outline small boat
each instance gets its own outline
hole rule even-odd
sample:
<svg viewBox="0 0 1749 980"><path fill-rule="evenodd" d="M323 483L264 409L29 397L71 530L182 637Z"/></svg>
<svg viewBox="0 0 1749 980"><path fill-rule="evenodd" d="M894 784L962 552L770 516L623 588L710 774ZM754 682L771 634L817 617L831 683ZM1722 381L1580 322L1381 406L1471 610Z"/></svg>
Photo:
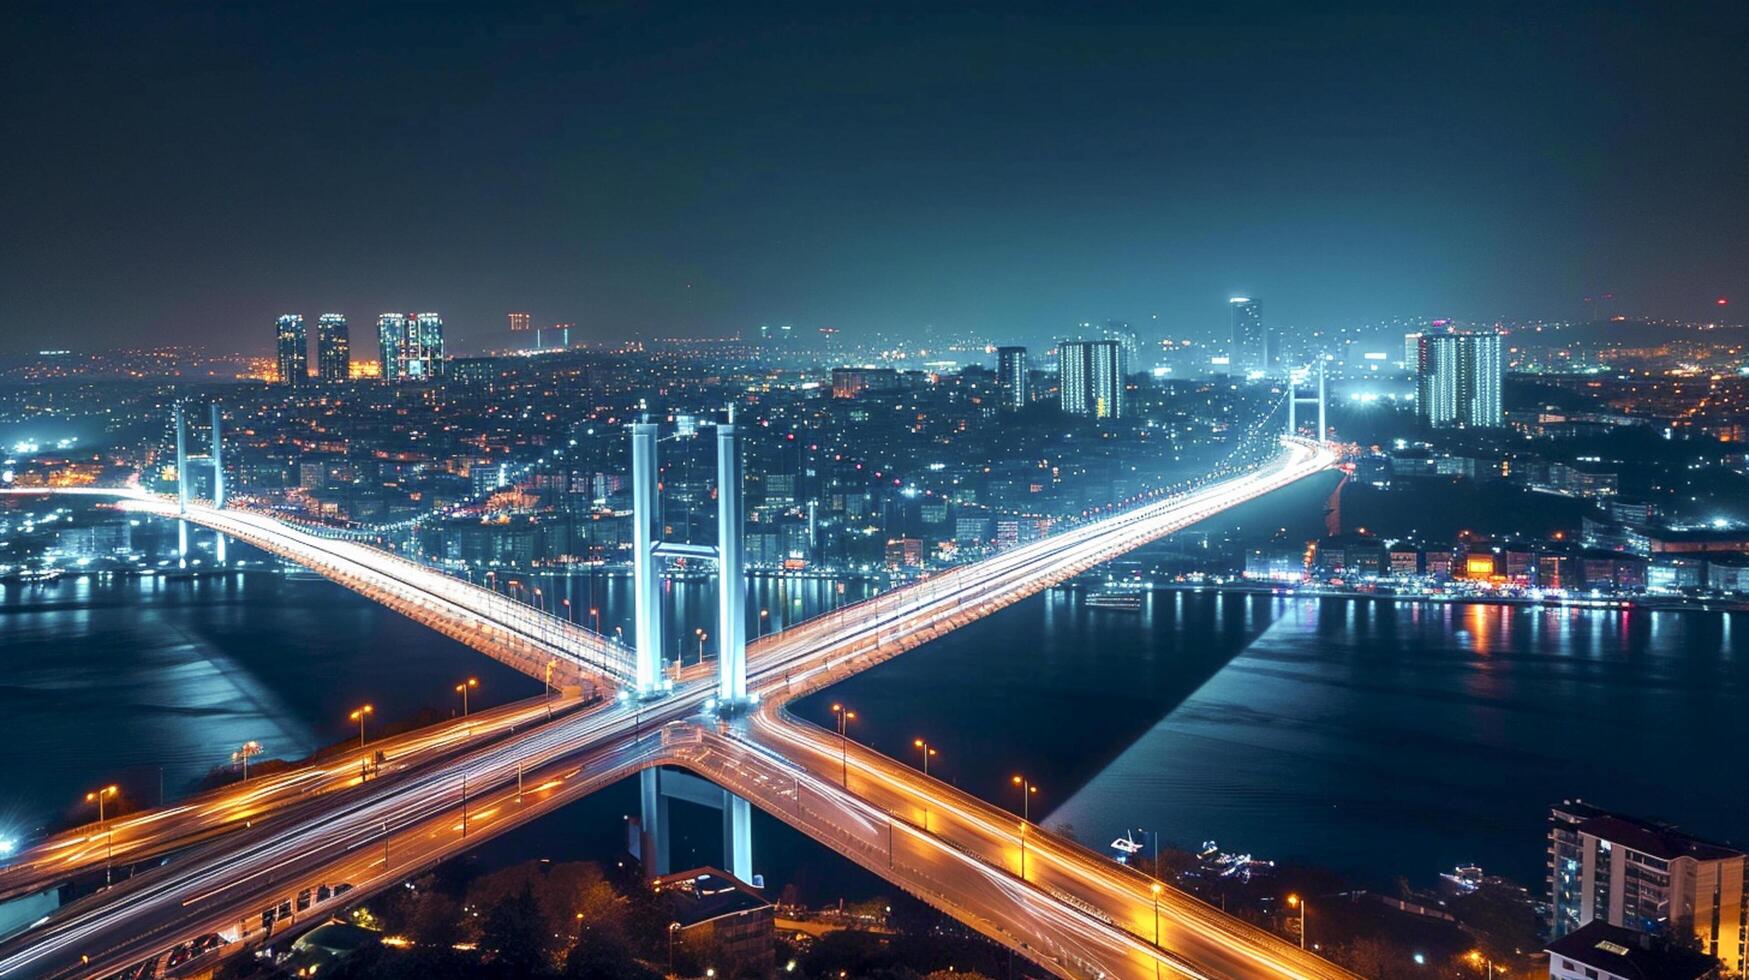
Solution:
<svg viewBox="0 0 1749 980"><path fill-rule="evenodd" d="M1133 838L1130 831L1126 829L1125 833L1111 843L1112 849L1117 852L1116 860L1120 863L1127 863L1128 858L1142 850L1143 846Z"/></svg>
<svg viewBox="0 0 1749 980"><path fill-rule="evenodd" d="M1142 594L1135 591L1122 591L1105 590L1088 594L1085 600L1086 605L1091 608L1130 612L1140 612L1142 608Z"/></svg>

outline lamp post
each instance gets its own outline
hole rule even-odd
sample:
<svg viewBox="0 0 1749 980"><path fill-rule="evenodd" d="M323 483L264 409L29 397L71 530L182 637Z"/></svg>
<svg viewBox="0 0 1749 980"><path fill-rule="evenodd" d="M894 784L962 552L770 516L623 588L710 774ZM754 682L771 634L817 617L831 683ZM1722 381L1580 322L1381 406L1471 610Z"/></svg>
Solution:
<svg viewBox="0 0 1749 980"><path fill-rule="evenodd" d="M469 715L468 696L469 689L478 687L478 682L476 678L469 677L465 682L457 684L454 690L461 694L463 703L463 717L465 718Z"/></svg>
<svg viewBox="0 0 1749 980"><path fill-rule="evenodd" d="M759 613L758 630L758 636L762 639L768 625L769 617L769 609L762 608Z"/></svg>
<svg viewBox="0 0 1749 980"><path fill-rule="evenodd" d="M1309 904L1296 894L1290 894L1287 898L1288 905L1299 910L1299 920L1300 946L1302 950L1306 948L1307 919L1309 911Z"/></svg>
<svg viewBox="0 0 1749 980"><path fill-rule="evenodd" d="M1488 980L1492 980L1492 959L1479 950L1473 950L1466 956L1472 965L1483 965L1485 968L1485 974Z"/></svg>
<svg viewBox="0 0 1749 980"><path fill-rule="evenodd" d="M119 786L112 784L98 790L86 793L86 802L96 804L99 812L99 829L104 831L106 836L106 865L105 869L106 887L112 883L113 831L106 828L106 819L105 800L119 794Z"/></svg>
<svg viewBox="0 0 1749 980"><path fill-rule="evenodd" d="M835 703L831 709L837 717L841 746L842 785L847 789L848 785L847 740L847 727L848 721L856 719L856 715L854 711L846 709L843 705Z"/></svg>
<svg viewBox="0 0 1749 980"><path fill-rule="evenodd" d="M1153 944L1157 949L1160 944L1160 900L1163 890L1163 885L1158 881L1151 883L1151 890L1153 905L1153 919L1154 931ZM1157 978L1159 974L1159 959L1155 957L1155 970Z"/></svg>
<svg viewBox="0 0 1749 980"><path fill-rule="evenodd" d="M262 753L263 748L258 741L252 740L246 742L237 750L233 753L232 758L233 764L240 762L242 767L242 778L245 783L249 777L248 775L249 759L253 756Z"/></svg>
<svg viewBox="0 0 1749 980"><path fill-rule="evenodd" d="M361 749L365 747L365 717L374 712L374 707L368 703L351 712L349 718L358 723L360 740L359 745Z"/></svg>
<svg viewBox="0 0 1749 980"><path fill-rule="evenodd" d="M929 761L930 757L938 753L923 738L914 739L914 746L920 751L924 778L928 779ZM925 794L924 813L924 830L929 833L930 813Z"/></svg>
<svg viewBox="0 0 1749 980"><path fill-rule="evenodd" d="M1037 787L1024 777L1017 774L1011 778L1012 784L1021 790L1023 805L1023 821L1020 827L1020 875L1023 881L1026 880L1026 826L1030 822L1029 813L1030 796L1037 794Z"/></svg>

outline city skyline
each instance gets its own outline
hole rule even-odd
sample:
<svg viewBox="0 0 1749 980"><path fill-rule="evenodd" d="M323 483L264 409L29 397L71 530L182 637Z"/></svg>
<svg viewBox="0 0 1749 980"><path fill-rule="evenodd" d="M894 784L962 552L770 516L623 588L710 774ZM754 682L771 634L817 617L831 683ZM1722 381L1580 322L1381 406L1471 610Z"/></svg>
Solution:
<svg viewBox="0 0 1749 980"><path fill-rule="evenodd" d="M167 18L142 5L91 17L59 13L21 18L4 105L31 153L7 158L6 185L33 189L15 208L0 320L8 349L42 349L75 334L91 345L210 342L289 309L322 306L365 321L385 308L442 310L459 349L485 349L511 309L578 325L572 339L748 334L767 320L868 332L1015 331L1028 340L1084 318L1156 316L1173 335L1223 332L1227 295L1262 295L1278 325L1335 325L1405 314L1580 319L1592 308L1701 320L1743 287L1740 161L1744 94L1727 76L1738 7L1649 12L1559 7L1516 21L1503 12L1396 13L1346 8L1246 19L1215 13L892 8L878 13L599 10L566 15L442 6L412 15L377 10L291 14L191 9ZM247 62L227 55L231 38L259 38ZM387 45L409 53L391 65L369 55ZM128 159L123 172L100 177L98 160Z"/></svg>

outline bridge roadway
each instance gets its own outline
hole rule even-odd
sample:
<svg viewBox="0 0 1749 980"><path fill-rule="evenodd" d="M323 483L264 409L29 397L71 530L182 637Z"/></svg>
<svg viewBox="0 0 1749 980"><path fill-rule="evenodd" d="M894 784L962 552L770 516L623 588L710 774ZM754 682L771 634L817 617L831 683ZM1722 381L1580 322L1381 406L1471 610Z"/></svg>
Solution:
<svg viewBox="0 0 1749 980"><path fill-rule="evenodd" d="M103 975L224 924L230 938L260 939L259 912L285 893L287 914L323 910L320 877L350 885L348 902L471 845L464 837L497 833L545 811L545 800L574 798L644 766L667 763L692 767L784 820L806 821L810 800L866 834L888 812L889 851L884 871L863 844L832 840L826 827L801 828L1062 975L1142 975L1135 968L1191 976L1347 976L1333 967L1167 888L1160 903L1162 952L1151 947L1154 906L1145 878L1028 825L1029 879L1014 878L1018 848L995 829L1017 820L931 781L895 779L906 768L861 751L849 792L822 779L806 728L789 724L776 709L788 695L831 682L1156 537L1317 472L1334 462L1323 448L1291 441L1279 460L1258 470L1055 535L768 637L750 649L751 676L766 705L727 734L697 715L713 693L709 682L686 682L668 699L560 721L444 764L386 778L370 793L341 794L198 849L176 862L70 906L39 928L0 947L0 975ZM794 749L801 764L788 763L792 795L805 799L802 808L748 781L764 766L768 780L784 760L765 741ZM935 862L962 862L961 873L931 878L897 858L917 846ZM538 773L538 788L509 809L501 802L519 773ZM357 852L379 841L395 856L372 876ZM942 825L920 830L907 815L927 808L949 815ZM464 780L475 786L471 817L458 821ZM310 909L297 910L294 886L313 888ZM1147 928L1137 926L1137 888L1149 906Z"/></svg>
<svg viewBox="0 0 1749 980"><path fill-rule="evenodd" d="M52 835L13 855L0 870L0 901L39 892L111 865L120 877L130 865L150 861L269 817L289 806L322 795L356 787L367 779L426 765L437 759L569 713L581 705L581 698L554 694L475 711L465 717L370 741L365 747L338 752L308 764L263 773L259 769L251 778L187 797L168 806L122 814L101 823L87 823ZM599 701L594 710L610 705Z"/></svg>
<svg viewBox="0 0 1749 980"><path fill-rule="evenodd" d="M147 495L124 495L120 506L164 518L181 518L242 541L303 566L532 677L564 686L617 688L633 678L632 651L589 630L488 589L364 543L328 538L268 514L233 507L217 508L193 502L179 515L174 499ZM548 664L555 664L555 672L548 675Z"/></svg>

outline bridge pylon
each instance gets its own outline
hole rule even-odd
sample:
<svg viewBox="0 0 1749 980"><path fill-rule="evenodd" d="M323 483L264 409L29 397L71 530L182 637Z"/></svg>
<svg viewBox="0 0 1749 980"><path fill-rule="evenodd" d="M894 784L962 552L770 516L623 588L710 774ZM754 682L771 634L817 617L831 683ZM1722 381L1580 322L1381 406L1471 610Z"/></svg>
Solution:
<svg viewBox="0 0 1749 980"><path fill-rule="evenodd" d="M745 704L748 698L745 653L746 591L743 537L744 533L743 474L738 432L731 413L728 420L717 425L718 481L717 496L718 540L715 546L662 542L657 494L659 426L644 421L631 426L633 520L633 589L635 612L634 634L637 696L647 698L658 696L665 688L662 677L663 633L661 606L661 561L669 556L713 560L718 566L719 709L732 710Z"/></svg>
<svg viewBox="0 0 1749 980"><path fill-rule="evenodd" d="M1290 370L1288 375L1287 418L1286 432L1290 437L1299 435L1296 409L1299 404L1316 404L1317 438L1321 443L1327 436L1326 419L1326 395L1325 362L1321 354L1316 362L1317 396L1302 395L1299 390L1303 372L1309 372L1309 368Z"/></svg>

